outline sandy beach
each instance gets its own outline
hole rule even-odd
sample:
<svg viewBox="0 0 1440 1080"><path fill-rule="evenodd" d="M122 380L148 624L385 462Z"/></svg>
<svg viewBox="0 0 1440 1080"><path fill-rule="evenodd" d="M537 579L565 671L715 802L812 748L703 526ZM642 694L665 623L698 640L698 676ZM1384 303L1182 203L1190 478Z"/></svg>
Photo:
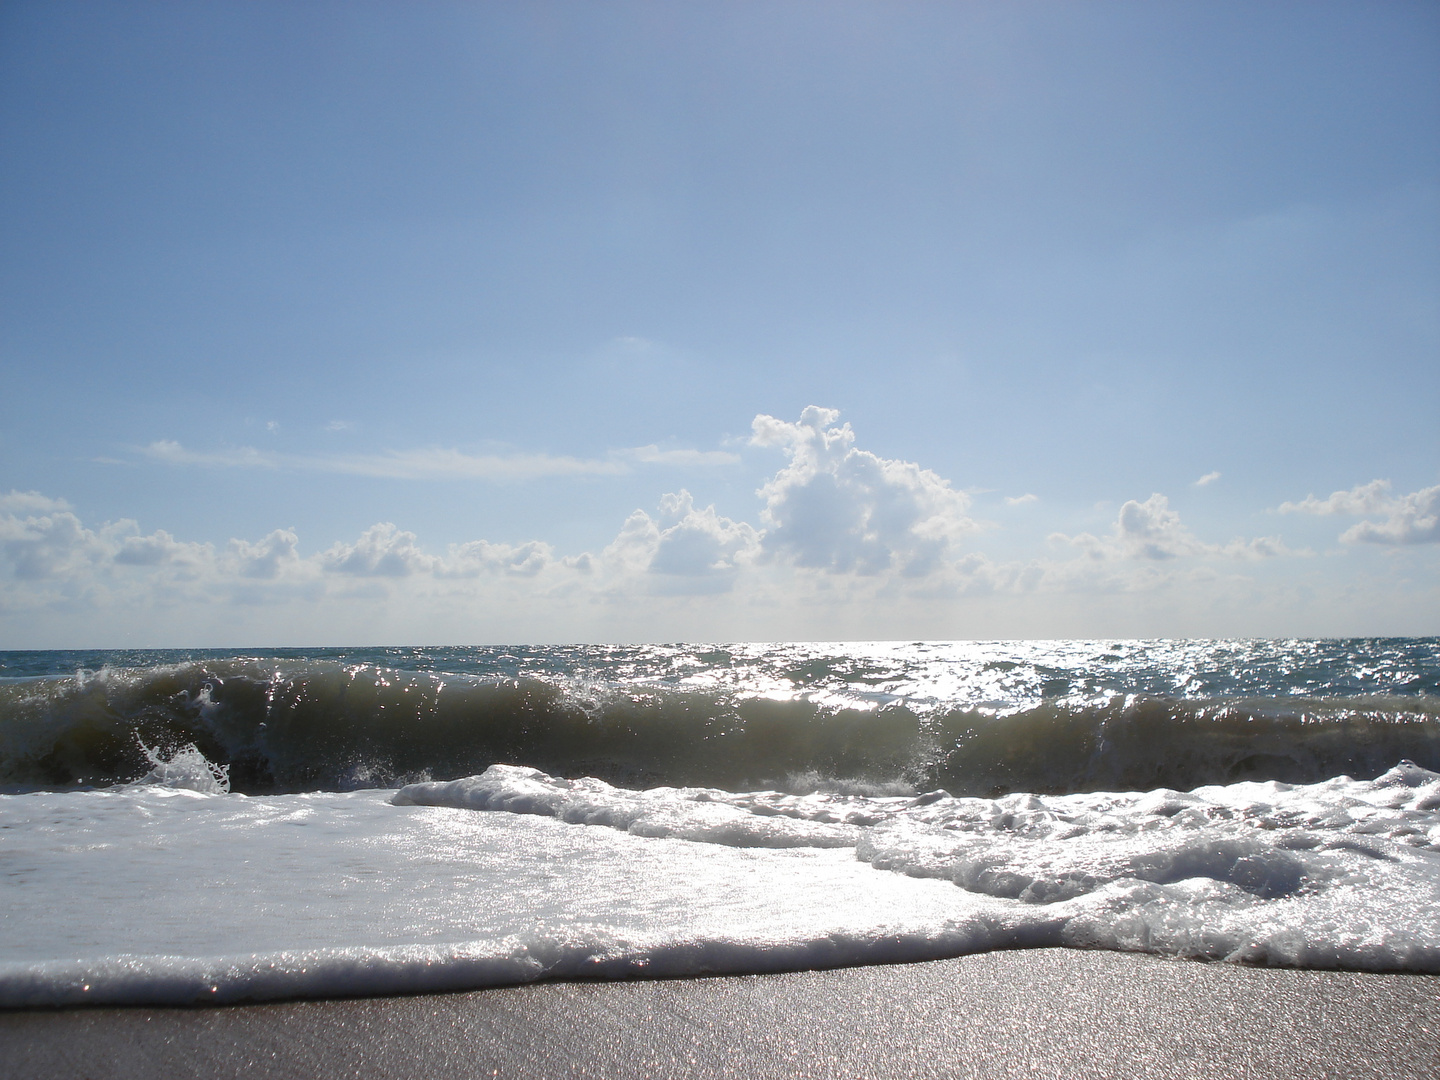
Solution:
<svg viewBox="0 0 1440 1080"><path fill-rule="evenodd" d="M818 1077L1420 1077L1440 1073L1440 977L1262 969L1166 960L1140 955L1047 949L983 954L948 961L777 975L613 983L554 983L457 994L196 1009L106 1008L0 1014L0 1072L9 1077L364 1077L377 1076Z"/></svg>

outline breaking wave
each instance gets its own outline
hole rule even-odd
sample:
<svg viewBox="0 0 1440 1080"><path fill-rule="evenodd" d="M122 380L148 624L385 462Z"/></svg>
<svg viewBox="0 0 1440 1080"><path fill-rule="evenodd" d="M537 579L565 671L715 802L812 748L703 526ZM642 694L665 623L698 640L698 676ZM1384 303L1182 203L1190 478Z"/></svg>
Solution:
<svg viewBox="0 0 1440 1080"><path fill-rule="evenodd" d="M728 789L837 790L884 795L941 788L958 795L1177 789L1250 780L1314 783L1337 775L1374 778L1403 758L1440 771L1440 700L1428 694L1175 696L1163 693L1120 693L982 704L938 696L891 694L860 701L822 692L766 693L724 684L697 688L550 677L439 673L325 659L278 660L214 659L0 682L0 785L11 791L164 782L183 773L251 794L382 787L476 774L497 763L524 764L561 777L591 776L628 786L703 785Z"/></svg>

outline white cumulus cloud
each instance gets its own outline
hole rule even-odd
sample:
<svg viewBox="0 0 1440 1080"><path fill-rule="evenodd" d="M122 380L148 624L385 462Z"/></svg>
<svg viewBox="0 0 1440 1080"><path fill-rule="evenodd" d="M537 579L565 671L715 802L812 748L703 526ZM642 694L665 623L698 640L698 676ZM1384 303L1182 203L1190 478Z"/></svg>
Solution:
<svg viewBox="0 0 1440 1080"><path fill-rule="evenodd" d="M514 545L477 540L450 547L448 557L436 567L436 574L446 577L475 577L484 574L505 574L523 577L534 577L557 561L549 544L537 541Z"/></svg>
<svg viewBox="0 0 1440 1080"><path fill-rule="evenodd" d="M190 546L178 542L167 531L159 530L148 536L135 535L126 537L112 557L115 563L123 565L152 566L166 562L178 554L187 552Z"/></svg>
<svg viewBox="0 0 1440 1080"><path fill-rule="evenodd" d="M663 496L657 518L639 509L627 518L614 542L605 549L601 561L619 573L664 575L676 579L706 579L708 584L696 587L706 592L725 587L740 568L753 561L760 548L761 534L752 525L719 515L713 505L696 509L692 495L685 490Z"/></svg>
<svg viewBox="0 0 1440 1080"><path fill-rule="evenodd" d="M689 492L682 489L679 493L666 495L661 502L661 524L654 555L648 566L651 572L696 576L730 573L741 563L753 555L759 543L759 534L751 525L718 515L713 505L697 510Z"/></svg>
<svg viewBox="0 0 1440 1080"><path fill-rule="evenodd" d="M1156 492L1144 501L1130 500L1123 504L1110 534L1101 538L1085 532L1074 537L1052 533L1051 540L1075 545L1092 559L1124 559L1160 561L1190 556L1213 555L1243 559L1257 559L1291 553L1277 536L1243 540L1238 539L1222 545L1205 543L1195 536L1181 521L1179 513L1170 507L1167 497Z"/></svg>
<svg viewBox="0 0 1440 1080"><path fill-rule="evenodd" d="M299 564L298 537L294 530L274 530L264 539L257 543L234 539L229 542L228 549L237 573L242 577L260 579L275 579L287 568Z"/></svg>
<svg viewBox="0 0 1440 1080"><path fill-rule="evenodd" d="M69 503L62 499L54 499L35 491L23 492L12 490L7 494L0 494L0 514L29 515L68 511L72 509Z"/></svg>
<svg viewBox="0 0 1440 1080"><path fill-rule="evenodd" d="M12 513L0 518L0 556L9 564L14 577L24 580L39 580L63 575L75 571L79 566L97 561L108 555L107 546L95 532L84 527L77 516L69 511L54 511L22 518Z"/></svg>
<svg viewBox="0 0 1440 1080"><path fill-rule="evenodd" d="M1336 491L1324 500L1317 499L1312 495L1298 502L1285 502L1278 508L1280 513L1303 513L1315 515L1340 515L1353 516L1383 513L1392 501L1389 493L1390 481L1378 479L1346 491Z"/></svg>
<svg viewBox="0 0 1440 1080"><path fill-rule="evenodd" d="M94 529L87 527L71 510L55 509L69 504L29 493L22 500L13 500L7 505L24 509L48 506L49 512L23 516L0 509L0 568L7 568L15 580L33 583L63 581L74 583L125 568L151 569L165 567L189 573L213 559L213 548L209 544L178 541L164 530L141 536L137 522L125 518Z"/></svg>
<svg viewBox="0 0 1440 1080"><path fill-rule="evenodd" d="M322 561L326 569L340 573L358 576L404 577L416 572L436 569L438 562L436 558L422 552L418 547L416 534L398 529L392 522L382 522L367 528L355 544L336 543L324 555Z"/></svg>
<svg viewBox="0 0 1440 1080"><path fill-rule="evenodd" d="M893 568L908 576L925 576L953 553L960 538L979 529L966 514L970 497L935 473L910 462L887 459L857 448L850 424L838 425L839 412L811 405L796 423L761 414L752 422L752 445L778 448L788 456L788 463L757 492L765 500L763 546L768 555L789 558L800 566L842 573L876 574Z"/></svg>
<svg viewBox="0 0 1440 1080"><path fill-rule="evenodd" d="M1347 543L1370 543L1404 545L1440 542L1440 484L1407 494L1393 497L1389 480L1376 479L1346 491L1336 491L1323 500L1311 496L1298 502L1285 502L1278 508L1279 512L1360 517L1384 517L1381 521L1368 520L1357 523L1341 534L1340 541Z"/></svg>

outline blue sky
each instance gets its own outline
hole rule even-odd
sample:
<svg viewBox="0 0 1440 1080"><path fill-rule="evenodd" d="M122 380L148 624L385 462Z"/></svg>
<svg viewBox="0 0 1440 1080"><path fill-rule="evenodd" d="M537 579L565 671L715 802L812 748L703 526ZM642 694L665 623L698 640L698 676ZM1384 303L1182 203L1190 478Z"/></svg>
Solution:
<svg viewBox="0 0 1440 1080"><path fill-rule="evenodd" d="M1440 8L1428 3L995 3L960 4L7 4L0 8L0 373L0 647L557 640L1440 633Z"/></svg>

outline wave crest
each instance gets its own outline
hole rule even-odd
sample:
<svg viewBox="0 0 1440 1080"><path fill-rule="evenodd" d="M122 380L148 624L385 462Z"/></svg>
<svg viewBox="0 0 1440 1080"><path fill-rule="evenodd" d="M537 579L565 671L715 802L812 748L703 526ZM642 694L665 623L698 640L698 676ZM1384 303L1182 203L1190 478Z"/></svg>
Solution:
<svg viewBox="0 0 1440 1080"><path fill-rule="evenodd" d="M1341 774L1374 778L1402 757L1440 770L1440 703L1428 697L1182 699L1137 695L1086 702L1056 700L1005 712L910 701L868 709L800 695L777 699L722 690L688 690L405 671L332 661L222 660L90 673L0 684L0 783L12 790L130 783L144 778L160 760L191 751L226 772L233 790L252 793L379 787L480 773L492 763L522 763L560 776L591 776L637 788L659 784L890 792L938 789L973 795L1189 788L1258 778L1304 784Z"/></svg>

